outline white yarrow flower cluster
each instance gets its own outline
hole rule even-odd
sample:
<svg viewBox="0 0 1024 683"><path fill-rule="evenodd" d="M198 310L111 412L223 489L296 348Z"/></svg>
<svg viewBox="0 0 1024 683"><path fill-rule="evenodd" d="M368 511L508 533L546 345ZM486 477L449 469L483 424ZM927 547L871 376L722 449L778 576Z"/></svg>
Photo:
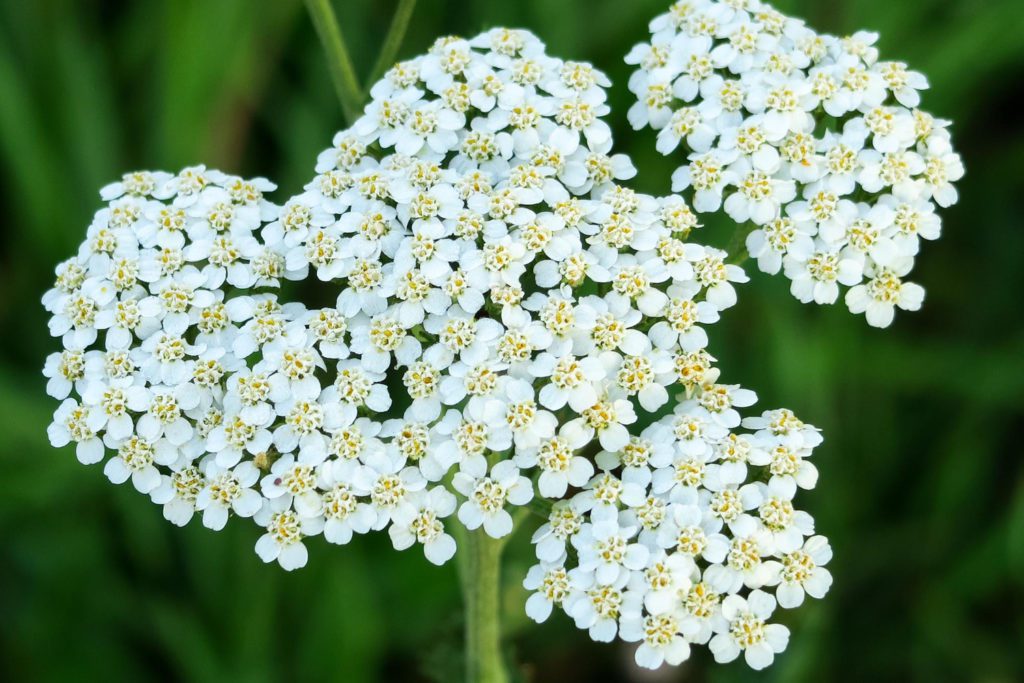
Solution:
<svg viewBox="0 0 1024 683"><path fill-rule="evenodd" d="M244 450L250 457L271 447L271 410L268 402L243 403L239 398L238 377L261 375L263 360L249 371L244 341L258 319L268 322L262 334L268 344L301 318L294 307L280 307L272 297L228 299L226 289L277 286L284 257L262 245L259 238L263 222L277 217L277 208L262 196L275 187L265 179L245 180L199 166L185 169L177 175L143 172L130 174L100 192L109 205L98 212L77 255L58 266L55 286L42 299L51 315L50 333L61 338L64 350L46 359L47 392L62 403L48 432L55 447L74 442L79 460L87 464L105 461L104 472L115 483L127 482L163 505L168 519L182 525L200 510L208 527L222 528L229 510L247 517L258 513L262 498L252 489L259 475L252 462L241 462ZM278 378L267 372L264 381L268 389Z"/></svg>
<svg viewBox="0 0 1024 683"><path fill-rule="evenodd" d="M396 550L420 545L428 561L442 565L456 553L454 523L499 539L513 532L516 508L531 505L552 512L534 538L539 563L527 577L529 615L541 621L557 604L597 640L638 641L637 662L649 668L686 659L691 644L708 644L721 662L739 655L759 669L784 647L789 632L766 622L776 604L789 609L828 590L828 544L791 502L798 488L813 488L818 474L807 458L821 438L786 410L741 421L738 410L754 403L753 392L720 382L704 329L737 301L734 285L747 279L722 251L688 241L699 222L681 197L653 198L619 185L636 173L628 158L612 151L604 76L589 65L549 57L536 36L498 28L470 40L442 38L423 56L396 65L374 89L365 113L318 158L314 180L280 207L263 199L274 186L194 166L176 174L137 172L102 190L104 200L77 255L61 265L44 302L64 349L46 360L47 392L61 402L48 433L55 447L73 443L83 464L101 463L113 483L131 482L180 526L199 516L206 527L219 531L232 515L251 518L264 530L254 548L262 559L292 570L307 563L307 538L345 545L357 534L387 530ZM337 299L325 309L287 301L281 285L315 276Z"/></svg>
<svg viewBox="0 0 1024 683"><path fill-rule="evenodd" d="M597 471L578 493L553 505L548 522L534 534L538 561L524 583L533 592L527 603L528 615L543 622L557 605L596 640L637 642L636 663L649 669L686 660L693 645L708 645L718 662L732 661L742 652L750 667L764 669L787 644L789 633L784 626L767 622L776 606L795 608L806 596L821 598L832 584L826 565L832 554L825 538L815 535L813 519L792 505L796 490L814 488L818 472L807 458L821 441L819 433L784 409L741 420L736 409L754 403L751 391L716 384L706 388L639 433L620 449L600 451L596 457Z"/></svg>
<svg viewBox="0 0 1024 683"><path fill-rule="evenodd" d="M926 78L903 63L878 61L877 34L862 32L846 38L817 34L797 19L786 17L760 0L682 0L651 22L651 41L634 47L625 61L639 66L628 85L638 99L628 116L635 129L649 126L658 131L657 149L665 155L680 153L688 160L673 174L673 191L684 191L699 213L723 210L738 223L752 226L746 241L747 250L765 273L785 272L794 296L804 303L833 304L846 286L845 303L853 313L865 313L870 325L886 328L892 321L895 309L916 310L922 305L924 289L908 280L921 240L937 239L941 223L936 211L958 201L954 185L965 171L952 146L947 122L918 109Z"/></svg>

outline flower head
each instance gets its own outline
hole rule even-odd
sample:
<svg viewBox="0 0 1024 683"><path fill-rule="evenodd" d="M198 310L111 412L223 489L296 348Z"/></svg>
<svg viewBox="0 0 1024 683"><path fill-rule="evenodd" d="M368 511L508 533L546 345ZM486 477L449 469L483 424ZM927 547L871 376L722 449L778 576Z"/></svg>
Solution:
<svg viewBox="0 0 1024 683"><path fill-rule="evenodd" d="M55 446L75 443L79 459L150 496L176 525L200 513L203 525L219 531L231 516L251 518L263 529L255 547L260 558L291 570L305 565L311 538L345 545L357 534L387 530L395 549L421 546L428 561L442 565L456 553L452 523L501 539L514 531L516 507L554 500L548 521L533 537L539 564L527 575L529 616L542 621L558 606L598 640L637 641L640 665L678 664L716 632L715 654L745 647L752 665L770 660L780 638L738 641L720 624L765 617L760 590L777 586L784 606L824 594L826 557L809 516L792 508L795 491L815 485L816 470L805 460L821 437L786 411L743 422L739 410L754 403L753 392L719 382L704 329L736 302L736 288L747 276L722 251L689 241L700 223L682 197L648 197L619 184L636 173L628 158L612 150L603 74L586 64L552 58L529 32L499 29L470 39L442 38L424 55L394 66L375 87L363 115L317 158L316 176L280 208L263 198L273 186L194 166L177 174L135 173L110 186L77 256L61 265L43 302L64 348L45 363L49 394L62 401L48 433ZM783 78L770 89L750 93L750 106L763 112L763 130L723 132L711 116L678 121L679 139L700 146L722 134L753 153L710 149L678 177L696 190L696 208L721 205L765 225L794 197L793 180L777 178L772 143L801 129L808 90ZM778 265L808 273L810 296L828 297L850 267L899 289L883 305L911 306L915 295L899 258L880 271L869 264L885 250L860 235L856 243L788 252ZM651 106L698 89L714 68L749 68L751 48L773 40L740 36L733 51L716 50L708 40L686 49L687 76L668 95L655 89ZM282 282L316 276L334 299L331 306L312 308L281 296ZM920 198L899 249L934 231ZM878 317L881 285L852 296ZM931 194L950 194L935 163ZM932 146L951 179L949 150ZM717 94L725 112L736 95L723 87ZM859 227L865 236L897 207ZM903 139L895 127L879 154ZM821 250L834 268L810 264ZM728 189L738 182L748 189L738 200ZM879 179L895 163L879 158Z"/></svg>
<svg viewBox="0 0 1024 683"><path fill-rule="evenodd" d="M902 281L912 268L919 237L935 240L940 230L934 208L951 206L958 199L954 184L964 175L963 163L952 147L948 124L918 109L927 79L900 62L878 62L877 35L862 32L848 39L816 34L800 20L780 14L761 0L686 0L650 22L651 41L637 45L625 59L638 68L628 83L637 100L628 114L633 127L658 130L657 151L685 158L673 177L673 190L685 192L698 212L724 211L737 223L748 226L747 249L764 272L777 273L783 265L794 296L806 303L833 304L847 286L846 304L853 313L865 313L869 324L885 328L892 322L894 309L918 310L924 295L919 285Z"/></svg>

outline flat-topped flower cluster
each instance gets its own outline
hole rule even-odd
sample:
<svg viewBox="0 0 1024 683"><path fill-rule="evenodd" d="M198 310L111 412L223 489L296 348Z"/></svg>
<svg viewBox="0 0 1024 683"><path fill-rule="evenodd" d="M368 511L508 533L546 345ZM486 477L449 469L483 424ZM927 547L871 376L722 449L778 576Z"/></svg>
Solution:
<svg viewBox="0 0 1024 683"><path fill-rule="evenodd" d="M948 123L918 109L926 78L900 62L879 60L875 33L860 32L844 39L815 33L800 20L785 16L759 0L682 0L650 23L651 39L630 52L626 62L640 66L628 84L638 100L628 114L635 129L649 126L658 131L657 149L667 155L680 152L687 160L673 175L673 191L685 191L697 212L725 211L736 222L752 225L746 247L765 273L784 271L796 299L830 305L846 285L845 303L853 313L865 313L871 326L887 327L896 309L917 310L925 295L921 286L903 280L912 269L921 239L937 239L941 227L936 207L948 207L958 200L953 184L963 176L963 164L952 148Z"/></svg>
<svg viewBox="0 0 1024 683"><path fill-rule="evenodd" d="M595 639L636 642L636 662L650 668L687 659L692 645L707 645L720 662L739 657L762 669L786 646L789 631L769 621L776 607L793 608L828 591L831 548L793 498L818 480L809 458L822 436L785 409L742 418L754 392L721 382L705 328L736 302L735 284L747 279L724 251L690 241L701 224L683 196L645 196L621 184L637 173L628 157L613 152L603 74L588 64L551 58L537 38L525 31L496 29L472 39L440 38L425 55L395 65L374 88L363 115L318 156L313 180L280 207L265 199L275 186L195 166L176 174L136 172L101 190L104 201L77 255L59 266L54 287L42 300L64 349L47 359L48 392L62 402L48 431L55 446L74 443L80 460L149 496L179 526L199 515L207 528L222 529L231 515L252 518L265 530L255 547L261 559L292 570L307 563L307 538L345 545L357 534L387 530L397 550L420 545L429 561L442 565L454 555L461 527L499 539L509 535L528 510L546 518L533 537L537 560L525 579L528 615L541 622L558 606ZM755 224L747 245L764 270L786 269L798 297L828 303L848 284L847 303L877 325L889 324L893 306L917 307L921 289L904 281L920 239L938 236L934 204L952 204L960 168L944 124L914 110L923 79L899 65L877 63L871 36L824 38L756 2L680 2L652 24L653 40L630 55L643 68L630 83L643 99L629 114L634 124L659 128L659 150L685 145L690 159L674 178L700 211L726 210L734 219ZM324 308L292 301L288 284L316 277L333 300ZM840 129L821 128L821 109L837 119Z"/></svg>
<svg viewBox="0 0 1024 683"><path fill-rule="evenodd" d="M558 605L597 641L624 640L638 643L636 663L650 669L687 660L692 644L708 644L717 661L729 662L743 652L746 662L755 669L766 668L788 643L788 628L767 622L777 604L790 609L802 604L806 595L821 599L831 585L831 576L824 566L832 557L826 538L815 535L813 518L792 505L797 490L814 488L818 471L807 459L822 439L817 431L785 409L742 420L735 408L754 402L751 392L715 384L679 404L674 412L653 423L618 451L600 451L596 460L599 471L577 494L553 505L549 519L533 536L539 562L530 571L524 585L533 591L525 608L533 619L543 622ZM753 433L739 432L741 424Z"/></svg>

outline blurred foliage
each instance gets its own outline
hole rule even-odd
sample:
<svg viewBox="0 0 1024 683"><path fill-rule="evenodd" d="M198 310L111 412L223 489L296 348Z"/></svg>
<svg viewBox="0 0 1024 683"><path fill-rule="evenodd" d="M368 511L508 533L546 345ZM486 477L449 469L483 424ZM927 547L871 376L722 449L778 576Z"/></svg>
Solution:
<svg viewBox="0 0 1024 683"><path fill-rule="evenodd" d="M49 446L44 431L53 407L38 369L57 344L48 338L40 299L56 263L74 250L99 203L97 188L131 168L177 169L196 161L247 175L267 175L280 183L285 198L308 179L316 153L343 124L317 40L298 0L31 0L0 0L0 190L5 211L0 254L0 540L0 679L10 681L129 681L458 680L461 617L454 567L433 568L417 553L391 552L386 536L359 539L344 550L314 542L310 566L292 576L262 564L251 551L259 530L244 522L216 535L195 524L181 531L163 522L159 509ZM826 600L785 616L795 637L775 668L756 676L739 664L718 668L702 653L678 670L641 675L631 664L632 647L594 646L562 616L538 627L526 622L518 582L528 563L527 534L519 534L509 557L506 606L510 653L527 681L1024 681L1024 481L1020 442L1024 377L1019 159L1024 152L1018 85L1024 76L1024 8L1018 0L780 0L778 5L828 32L879 29L883 57L904 59L931 78L926 108L955 122L954 135L968 168L960 205L945 213L945 237L926 247L915 278L929 289L924 312L898 317L895 328L880 333L841 310L804 307L789 297L783 281L756 275L712 337L726 379L758 389L763 407L790 406L827 434L817 457L821 487L802 499L836 547L834 589ZM558 56L592 61L614 79L612 120L619 144L642 168L638 189L666 193L674 162L654 155L653 134L628 132L625 54L668 0L422 0L400 55L412 57L444 33L472 34L494 25L522 26L538 33ZM389 0L345 0L335 5L361 75L370 71L395 3Z"/></svg>

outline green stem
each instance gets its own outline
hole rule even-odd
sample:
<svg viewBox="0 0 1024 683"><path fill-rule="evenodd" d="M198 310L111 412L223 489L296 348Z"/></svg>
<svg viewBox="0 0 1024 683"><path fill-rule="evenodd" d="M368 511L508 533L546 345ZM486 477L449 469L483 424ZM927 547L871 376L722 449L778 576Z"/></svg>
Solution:
<svg viewBox="0 0 1024 683"><path fill-rule="evenodd" d="M742 265L749 257L749 253L746 248L746 237L758 227L756 225L744 223L738 225L726 249L727 255L727 263L734 265Z"/></svg>
<svg viewBox="0 0 1024 683"><path fill-rule="evenodd" d="M328 58L328 66L335 89L347 121L352 122L357 118L362 107L363 95L342 33L333 9L329 0L306 0L306 5L314 25Z"/></svg>
<svg viewBox="0 0 1024 683"><path fill-rule="evenodd" d="M417 0L400 0L397 7L377 61L367 82L366 89L367 93L380 78L393 66L415 9Z"/></svg>
<svg viewBox="0 0 1024 683"><path fill-rule="evenodd" d="M464 600L465 620L465 651L466 683L507 683L508 677L502 655L500 625L500 565L504 540L491 539L482 528L464 534L459 554L461 583Z"/></svg>

